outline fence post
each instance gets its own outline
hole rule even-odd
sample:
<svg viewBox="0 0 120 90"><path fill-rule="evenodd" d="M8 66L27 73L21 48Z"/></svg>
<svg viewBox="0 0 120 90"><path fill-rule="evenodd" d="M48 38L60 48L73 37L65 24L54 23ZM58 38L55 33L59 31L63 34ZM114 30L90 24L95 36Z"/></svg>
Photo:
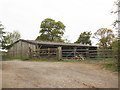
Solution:
<svg viewBox="0 0 120 90"><path fill-rule="evenodd" d="M48 56L50 56L50 48L48 48Z"/></svg>
<svg viewBox="0 0 120 90"><path fill-rule="evenodd" d="M29 48L29 59L33 58L32 57L32 51L30 47Z"/></svg>
<svg viewBox="0 0 120 90"><path fill-rule="evenodd" d="M90 57L89 48L86 49L87 57L85 58L90 59Z"/></svg>
<svg viewBox="0 0 120 90"><path fill-rule="evenodd" d="M75 46L73 51L74 53L74 58L76 55L76 47Z"/></svg>
<svg viewBox="0 0 120 90"><path fill-rule="evenodd" d="M112 59L115 59L115 52L114 54L113 50L111 50L112 55Z"/></svg>
<svg viewBox="0 0 120 90"><path fill-rule="evenodd" d="M58 51L57 56L58 60L61 60L62 58L62 48L60 47L58 47Z"/></svg>

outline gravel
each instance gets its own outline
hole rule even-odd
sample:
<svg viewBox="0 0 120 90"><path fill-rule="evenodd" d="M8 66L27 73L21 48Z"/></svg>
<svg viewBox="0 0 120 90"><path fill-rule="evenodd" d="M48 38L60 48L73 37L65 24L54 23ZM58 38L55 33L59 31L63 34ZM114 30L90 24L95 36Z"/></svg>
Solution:
<svg viewBox="0 0 120 90"><path fill-rule="evenodd" d="M2 74L1 73L0 76L2 75L2 86L4 88L118 88L118 74L105 70L102 69L98 66L100 65L91 64L87 64L76 62L35 62L25 61L15 60L13 61L4 61L0 62L0 65L2 65L2 69L0 69L1 72L2 70Z"/></svg>

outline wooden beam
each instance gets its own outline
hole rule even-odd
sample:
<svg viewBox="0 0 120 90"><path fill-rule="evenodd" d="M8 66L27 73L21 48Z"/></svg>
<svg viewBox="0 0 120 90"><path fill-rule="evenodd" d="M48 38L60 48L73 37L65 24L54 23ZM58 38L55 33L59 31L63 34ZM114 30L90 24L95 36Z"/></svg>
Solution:
<svg viewBox="0 0 120 90"><path fill-rule="evenodd" d="M62 48L60 47L58 47L58 52L57 56L58 60L61 60L62 58Z"/></svg>
<svg viewBox="0 0 120 90"><path fill-rule="evenodd" d="M74 56L76 56L76 49L78 48L74 47L74 51L72 52L74 52Z"/></svg>

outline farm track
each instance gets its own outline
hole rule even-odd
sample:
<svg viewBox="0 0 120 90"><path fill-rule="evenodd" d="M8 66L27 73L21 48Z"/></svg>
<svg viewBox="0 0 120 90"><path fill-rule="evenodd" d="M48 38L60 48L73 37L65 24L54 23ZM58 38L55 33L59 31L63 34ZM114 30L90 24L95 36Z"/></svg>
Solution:
<svg viewBox="0 0 120 90"><path fill-rule="evenodd" d="M97 65L91 64L87 64L75 62L35 62L23 61L15 60L13 61L6 61L0 62L0 65L2 65L2 67L0 70L1 71L2 71L2 79L2 88L117 88L118 86L118 77L116 73L113 73L102 69Z"/></svg>

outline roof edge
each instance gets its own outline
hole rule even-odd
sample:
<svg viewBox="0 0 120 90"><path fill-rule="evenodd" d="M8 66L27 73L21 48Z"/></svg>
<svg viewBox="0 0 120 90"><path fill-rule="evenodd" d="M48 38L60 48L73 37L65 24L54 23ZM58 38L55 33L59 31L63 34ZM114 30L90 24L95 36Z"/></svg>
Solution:
<svg viewBox="0 0 120 90"><path fill-rule="evenodd" d="M33 40L29 40L19 39L19 40L14 43L16 43L20 41L21 41L33 44L41 44L45 45L43 44L51 45L55 45L68 46L66 45L71 46L73 45L74 46L81 46L92 47L96 47L97 49L97 46L86 45L82 44L68 43L54 42L48 42L50 41L46 42L48 41L43 41ZM33 41L34 41L34 42L33 43Z"/></svg>

